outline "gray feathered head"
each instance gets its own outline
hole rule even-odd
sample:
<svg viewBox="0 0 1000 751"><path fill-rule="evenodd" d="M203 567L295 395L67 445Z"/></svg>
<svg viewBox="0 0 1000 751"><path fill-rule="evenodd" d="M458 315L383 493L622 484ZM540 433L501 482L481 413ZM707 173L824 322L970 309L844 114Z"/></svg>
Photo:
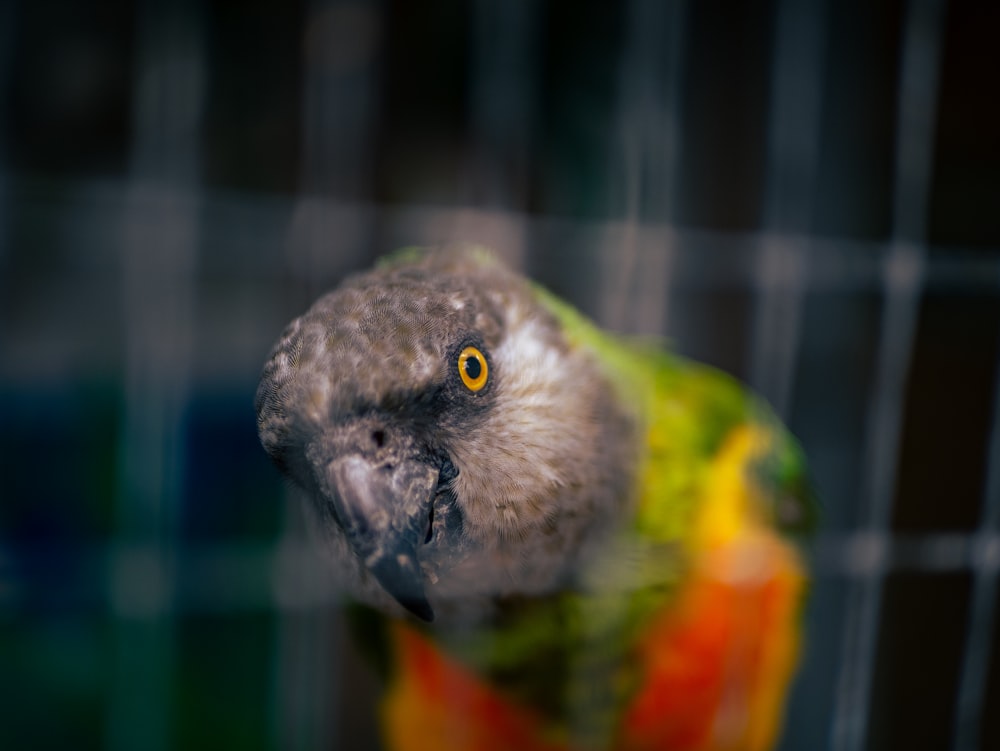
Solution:
<svg viewBox="0 0 1000 751"><path fill-rule="evenodd" d="M367 273L350 278L287 327L265 365L255 401L261 442L278 465L308 495L340 583L357 597L391 612L403 607L426 621L449 602L543 592L567 584L589 543L601 536L628 495L635 433L592 353L571 344L529 283L478 252L408 253Z"/></svg>

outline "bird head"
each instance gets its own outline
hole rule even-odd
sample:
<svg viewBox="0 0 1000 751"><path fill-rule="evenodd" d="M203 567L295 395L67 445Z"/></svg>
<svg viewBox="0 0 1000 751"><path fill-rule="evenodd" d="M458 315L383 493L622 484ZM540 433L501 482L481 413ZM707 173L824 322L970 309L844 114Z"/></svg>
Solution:
<svg viewBox="0 0 1000 751"><path fill-rule="evenodd" d="M634 420L621 408L595 354L572 343L529 282L478 252L410 253L350 279L320 299L284 331L265 366L256 397L258 428L263 446L279 466L305 492L338 579L354 596L391 613L404 609L427 622L447 603L541 593L565 585L592 545L608 532L610 523L629 496L635 449Z"/></svg>

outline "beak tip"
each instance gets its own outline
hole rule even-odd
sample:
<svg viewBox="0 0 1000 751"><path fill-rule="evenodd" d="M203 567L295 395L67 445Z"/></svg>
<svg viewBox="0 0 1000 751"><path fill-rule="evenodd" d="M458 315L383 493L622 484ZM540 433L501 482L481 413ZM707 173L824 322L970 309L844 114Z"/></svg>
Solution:
<svg viewBox="0 0 1000 751"><path fill-rule="evenodd" d="M426 599L403 599L398 602L409 612L421 620L426 623L432 623L435 618L435 613Z"/></svg>
<svg viewBox="0 0 1000 751"><path fill-rule="evenodd" d="M368 569L387 593L409 612L424 622L430 623L434 620L435 614L425 594L422 575L413 550L404 548L404 552L397 552L393 555L385 555L367 562Z"/></svg>

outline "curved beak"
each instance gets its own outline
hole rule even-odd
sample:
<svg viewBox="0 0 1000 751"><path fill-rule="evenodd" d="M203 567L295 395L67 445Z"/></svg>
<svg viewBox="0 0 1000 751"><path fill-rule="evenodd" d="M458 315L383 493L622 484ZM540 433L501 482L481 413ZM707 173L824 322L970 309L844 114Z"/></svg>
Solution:
<svg viewBox="0 0 1000 751"><path fill-rule="evenodd" d="M327 480L333 491L330 495L335 511L350 543L379 583L405 608L420 619L429 622L435 618L424 591L423 578L416 551L425 537L438 481L439 468L415 459L409 459L393 464L376 463L361 455L349 454L334 459L327 467Z"/></svg>

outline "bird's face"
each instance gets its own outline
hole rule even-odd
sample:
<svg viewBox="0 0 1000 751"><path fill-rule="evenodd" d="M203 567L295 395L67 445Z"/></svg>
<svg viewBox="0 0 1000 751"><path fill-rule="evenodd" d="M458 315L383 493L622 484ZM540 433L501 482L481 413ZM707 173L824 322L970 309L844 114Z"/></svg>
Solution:
<svg viewBox="0 0 1000 751"><path fill-rule="evenodd" d="M461 255L444 254L398 264L354 278L320 300L285 330L264 370L257 396L258 425L263 445L282 468L311 498L341 582L358 597L390 610L400 605L424 620L432 620L436 604L463 598L538 592L564 582L574 561L628 494L628 419L615 408L606 382L589 354L572 348L524 280L497 266Z"/></svg>

